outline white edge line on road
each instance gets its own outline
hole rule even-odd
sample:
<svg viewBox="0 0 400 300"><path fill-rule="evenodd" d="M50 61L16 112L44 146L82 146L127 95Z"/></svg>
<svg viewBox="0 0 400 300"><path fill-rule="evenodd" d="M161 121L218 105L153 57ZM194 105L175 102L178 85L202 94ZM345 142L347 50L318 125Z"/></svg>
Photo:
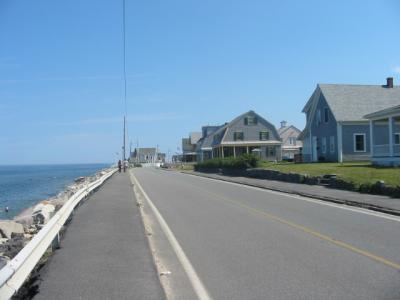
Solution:
<svg viewBox="0 0 400 300"><path fill-rule="evenodd" d="M180 173L178 174L188 175L207 180L222 182L228 184L244 187L250 189L256 190L264 192L278 195L298 199L304 201L337 208L354 212L365 214L390 220L400 222L400 217L398 217L378 212L373 212L373 211L361 208L350 207L345 204L338 204L316 199L308 198L304 196L296 195L291 194L262 188L234 182L231 182L214 178L200 176L187 173Z"/></svg>
<svg viewBox="0 0 400 300"><path fill-rule="evenodd" d="M140 184L133 173L131 171L132 178L134 182L140 190L145 198L157 219L163 231L171 245L177 257L185 271L189 279L196 294L200 300L210 300L212 299L209 294L188 258L180 245L166 222L158 210Z"/></svg>

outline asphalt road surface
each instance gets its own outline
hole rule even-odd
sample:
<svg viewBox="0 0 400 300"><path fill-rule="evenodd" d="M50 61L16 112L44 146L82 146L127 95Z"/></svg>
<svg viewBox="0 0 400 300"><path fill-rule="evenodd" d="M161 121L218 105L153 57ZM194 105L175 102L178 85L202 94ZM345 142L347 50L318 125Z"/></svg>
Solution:
<svg viewBox="0 0 400 300"><path fill-rule="evenodd" d="M400 218L300 197L163 170L137 168L133 173L170 228L212 299L400 299Z"/></svg>

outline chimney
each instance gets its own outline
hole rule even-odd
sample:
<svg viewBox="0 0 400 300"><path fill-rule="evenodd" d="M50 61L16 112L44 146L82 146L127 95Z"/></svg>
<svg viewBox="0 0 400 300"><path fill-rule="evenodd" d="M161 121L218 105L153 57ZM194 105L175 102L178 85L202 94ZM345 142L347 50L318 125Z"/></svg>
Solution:
<svg viewBox="0 0 400 300"><path fill-rule="evenodd" d="M387 79L387 83L386 87L389 88L393 88L394 87L393 82L393 77L388 77Z"/></svg>
<svg viewBox="0 0 400 300"><path fill-rule="evenodd" d="M286 127L287 123L286 121L281 121L280 124L281 124L281 128L282 128Z"/></svg>

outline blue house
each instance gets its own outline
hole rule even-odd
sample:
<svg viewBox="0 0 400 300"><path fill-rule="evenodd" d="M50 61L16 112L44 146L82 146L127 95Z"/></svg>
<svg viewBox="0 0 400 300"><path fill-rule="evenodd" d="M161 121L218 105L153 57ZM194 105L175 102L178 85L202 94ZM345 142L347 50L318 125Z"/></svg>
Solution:
<svg viewBox="0 0 400 300"><path fill-rule="evenodd" d="M371 156L371 146L369 122L364 116L380 110L400 104L400 87L393 85L393 78L387 78L387 85L358 85L336 84L318 84L315 90L303 109L303 111L306 115L306 126L298 138L303 141L302 157L304 162L330 161L333 162L356 161L369 160ZM382 127L382 134L387 134L386 130ZM380 128L376 127L378 136Z"/></svg>

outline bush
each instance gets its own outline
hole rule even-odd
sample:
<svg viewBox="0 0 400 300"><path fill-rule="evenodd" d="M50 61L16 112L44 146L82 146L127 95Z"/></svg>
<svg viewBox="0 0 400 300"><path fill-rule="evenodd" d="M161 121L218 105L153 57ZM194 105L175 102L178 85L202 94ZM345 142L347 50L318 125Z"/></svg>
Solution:
<svg viewBox="0 0 400 300"><path fill-rule="evenodd" d="M242 169L253 168L257 167L259 163L259 159L257 156L250 154L244 154L240 156L235 158L234 157L222 158L216 158L205 161L201 163L197 163L195 166L195 170L206 169L217 169L221 168L232 169Z"/></svg>

